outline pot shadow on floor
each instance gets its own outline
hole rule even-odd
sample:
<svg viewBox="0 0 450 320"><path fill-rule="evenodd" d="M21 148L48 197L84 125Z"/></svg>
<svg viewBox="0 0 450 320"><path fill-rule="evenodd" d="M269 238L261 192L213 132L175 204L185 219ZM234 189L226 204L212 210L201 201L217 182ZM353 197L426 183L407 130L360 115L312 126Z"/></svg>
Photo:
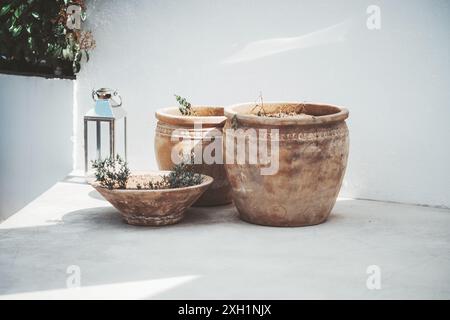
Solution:
<svg viewBox="0 0 450 320"><path fill-rule="evenodd" d="M281 241L295 237L307 238L318 231L322 234L327 233L326 229L336 223L340 224L345 217L341 214L331 216L325 227L317 226L305 228L272 228L249 224L240 220L233 204L219 207L193 207L188 210L184 219L175 225L160 227L141 227L128 225L122 219L118 211L111 206L92 207L69 212L57 221L48 220L46 225L5 229L0 229L0 279L0 295L61 289L65 288L67 277L67 266L79 265L84 275L82 281L82 286L95 286L109 284L120 286L130 282L165 279L195 275L199 278L166 290L162 297L198 291L200 286L205 286L211 290L216 290L219 284L214 282L208 285L210 276L221 272L224 264L233 270L241 268L240 263L248 260L257 265L264 265L270 257L270 249L274 239ZM161 263L166 267L160 268L160 259L170 258L170 263ZM257 253L261 247L265 248L261 254ZM341 205L340 212L346 207ZM157 298L161 295L157 294L152 296Z"/></svg>
<svg viewBox="0 0 450 320"><path fill-rule="evenodd" d="M185 217L176 225L203 225L221 223L247 223L239 219L238 211L233 204L227 204L229 205L219 206L192 207L187 210ZM340 214L335 207L325 223L333 223L345 218L345 214ZM88 194L91 198L107 202L100 193L95 190L91 190ZM259 226L262 227L272 228L270 226ZM340 200L339 203L344 203L342 202L347 200ZM120 215L118 211L116 215ZM171 226L163 226L167 228Z"/></svg>
<svg viewBox="0 0 450 320"><path fill-rule="evenodd" d="M338 223L343 220L345 220L345 213L335 212L334 213L334 209L332 212L325 222L321 223L324 224L331 224Z"/></svg>
<svg viewBox="0 0 450 320"><path fill-rule="evenodd" d="M94 199L105 201L108 201L102 196L101 195L98 191L94 190L93 190L88 193L88 196Z"/></svg>
<svg viewBox="0 0 450 320"><path fill-rule="evenodd" d="M236 208L232 203L224 206L200 207L192 207L187 210L183 219L176 224L172 225L152 227L153 226L136 226L128 225L122 218L118 210L111 206L90 208L81 210L74 211L64 215L62 223L87 223L104 227L114 227L148 229L162 229L192 226L192 227L227 223L245 225L250 227L271 228L280 228L268 226L251 224L244 221L239 218L239 214ZM345 219L345 210L340 209L335 209L324 223L328 224L337 223ZM89 196L107 202L96 190L89 192ZM308 228L312 228L316 226L308 226ZM306 228L304 227L292 227L295 228Z"/></svg>
<svg viewBox="0 0 450 320"><path fill-rule="evenodd" d="M71 212L64 215L59 224L68 225L77 224L90 225L105 228L140 229L162 229L203 226L208 225L228 223L233 224L248 224L239 219L236 208L231 204L230 205L211 207L192 207L187 210L183 219L176 224L172 225L151 227L153 226L136 226L127 224L122 218L119 211L112 206L89 208Z"/></svg>
<svg viewBox="0 0 450 320"><path fill-rule="evenodd" d="M227 204L229 205L217 206L191 207L187 211L184 218L177 224L172 226L182 225L182 226L191 225L204 225L220 223L243 223L238 217L238 212L233 204ZM89 197L107 202L100 193L95 190L93 190L88 193ZM116 214L119 215L121 214L116 210ZM162 226L166 228L171 226ZM112 210L115 210L113 207Z"/></svg>
<svg viewBox="0 0 450 320"><path fill-rule="evenodd" d="M209 208L190 208L182 221L175 225L156 227L133 226L125 223L118 211L112 206L92 207L69 212L57 220L44 220L41 225L0 229L0 291L0 295L64 289L66 284L68 266L79 265L83 272L89 276L82 279L83 286L91 286L113 284L190 276L190 273L182 271L177 266L191 264L185 254L197 250L202 253L202 246L208 247L212 245L204 241L202 234L211 234L210 228L219 224L246 227L245 223L240 221L233 206L225 206L214 212ZM157 257L167 251L177 252L179 256L173 257L174 265L167 270L158 268ZM226 230L240 230L232 226ZM130 270L124 273L123 269Z"/></svg>

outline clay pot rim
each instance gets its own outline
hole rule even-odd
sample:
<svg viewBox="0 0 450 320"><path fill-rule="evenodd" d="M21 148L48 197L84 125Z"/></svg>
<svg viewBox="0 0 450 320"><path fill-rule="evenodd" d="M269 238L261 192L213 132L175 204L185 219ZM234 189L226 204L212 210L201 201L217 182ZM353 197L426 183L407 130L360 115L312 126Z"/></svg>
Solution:
<svg viewBox="0 0 450 320"><path fill-rule="evenodd" d="M219 116L186 116L179 114L174 114L179 111L178 107L168 107L157 110L155 113L156 118L161 121L168 124L185 126L192 127L196 124L201 123L203 127L221 127L225 125L226 119L225 115ZM224 107L219 106L203 105L193 105L193 109L218 109L219 112L224 111Z"/></svg>
<svg viewBox="0 0 450 320"><path fill-rule="evenodd" d="M303 104L312 107L323 107L336 109L337 112L328 115L316 116L313 118L302 118L288 117L282 118L260 117L246 113L240 113L234 109L250 106L254 106L256 102L239 103L228 106L224 109L225 116L229 119L232 119L235 115L238 121L245 124L265 126L301 126L327 124L345 121L349 115L348 109L334 105L323 103L306 103L295 101L268 101L264 104Z"/></svg>
<svg viewBox="0 0 450 320"><path fill-rule="evenodd" d="M95 181L95 177L93 175L89 175L86 179L89 184L96 189L98 188L114 193L166 193L178 192L182 191L195 189L205 187L210 185L215 179L207 175L201 174L203 178L202 183L193 186L177 188L165 189L154 189L156 190L148 189L109 189L101 186ZM159 176L170 173L172 171L133 171L130 176L137 175Z"/></svg>

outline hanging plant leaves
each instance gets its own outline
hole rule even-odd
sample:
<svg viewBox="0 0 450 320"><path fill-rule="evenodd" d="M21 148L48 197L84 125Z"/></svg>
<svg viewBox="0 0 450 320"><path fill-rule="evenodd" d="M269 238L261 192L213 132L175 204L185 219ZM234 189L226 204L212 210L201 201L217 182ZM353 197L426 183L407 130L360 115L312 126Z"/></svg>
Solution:
<svg viewBox="0 0 450 320"><path fill-rule="evenodd" d="M80 62L82 57L82 55L81 51L79 51L75 54L75 58L74 61L76 62Z"/></svg>
<svg viewBox="0 0 450 320"><path fill-rule="evenodd" d="M16 18L13 16L12 16L7 20L6 25L9 26L9 31L12 32L15 26Z"/></svg>
<svg viewBox="0 0 450 320"><path fill-rule="evenodd" d="M13 28L12 28L11 32L12 32L13 37L18 37L16 36L20 35L21 32L23 28L20 24L19 26L17 26Z"/></svg>
<svg viewBox="0 0 450 320"><path fill-rule="evenodd" d="M68 60L72 61L73 59L73 52L69 49L71 48L64 48L62 51L62 55L65 60Z"/></svg>
<svg viewBox="0 0 450 320"><path fill-rule="evenodd" d="M4 71L26 69L46 70L53 74L53 70L58 67L65 74L73 76L73 71L78 72L84 54L89 59L88 52L95 47L95 43L90 32L69 29L66 25L66 9L68 5L72 4L81 6L81 21L86 20L86 11L85 0L54 0L50 1L42 0L0 0L0 53L1 61L10 61L9 65L2 63L1 67ZM11 69L7 69L10 64ZM84 36L87 33L89 37Z"/></svg>
<svg viewBox="0 0 450 320"><path fill-rule="evenodd" d="M10 11L12 4L13 3L11 3L4 5L0 10L0 17L3 16Z"/></svg>
<svg viewBox="0 0 450 320"><path fill-rule="evenodd" d="M78 73L80 71L81 67L80 63L75 61L74 61L73 65L73 69L74 73Z"/></svg>
<svg viewBox="0 0 450 320"><path fill-rule="evenodd" d="M27 41L29 49L32 50L33 50L33 46L34 42L32 37L28 37L28 41Z"/></svg>
<svg viewBox="0 0 450 320"><path fill-rule="evenodd" d="M26 5L24 4L20 5L14 12L14 16L17 18L19 18L22 14L26 8Z"/></svg>

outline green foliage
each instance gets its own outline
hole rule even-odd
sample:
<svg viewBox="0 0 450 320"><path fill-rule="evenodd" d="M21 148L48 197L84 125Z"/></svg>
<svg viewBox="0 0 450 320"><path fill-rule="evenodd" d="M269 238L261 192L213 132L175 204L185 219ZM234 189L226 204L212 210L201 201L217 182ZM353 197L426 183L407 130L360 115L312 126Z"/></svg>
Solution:
<svg viewBox="0 0 450 320"><path fill-rule="evenodd" d="M179 104L179 111L180 111L182 115L190 116L195 115L195 112L192 107L191 103L190 103L184 98L180 96L175 94L174 96Z"/></svg>
<svg viewBox="0 0 450 320"><path fill-rule="evenodd" d="M194 172L191 165L183 162L183 163L174 166L171 172L167 175L163 175L161 180L155 182L151 181L146 185L147 188L153 190L166 189L170 189L186 187L198 185L202 183L203 179L202 175Z"/></svg>
<svg viewBox="0 0 450 320"><path fill-rule="evenodd" d="M178 188L192 186L200 184L203 180L203 177L199 174L194 172L192 167L190 164L182 163L181 164L175 165L171 172L167 176L167 180L170 188Z"/></svg>
<svg viewBox="0 0 450 320"><path fill-rule="evenodd" d="M237 114L233 115L231 122L231 127L233 130L237 130L238 128L238 124L237 115L235 115Z"/></svg>
<svg viewBox="0 0 450 320"><path fill-rule="evenodd" d="M96 169L95 173L96 181L98 181L102 187L110 189L125 189L127 184L128 179L130 175L130 171L128 167L126 162L118 155L115 157L110 157L103 160L96 160L92 162L92 168Z"/></svg>
<svg viewBox="0 0 450 320"><path fill-rule="evenodd" d="M69 72L73 74L79 72L81 59L84 55L88 60L88 51L95 47L95 42L92 37L92 33L84 31L71 29L67 26L68 15L66 11L67 6L72 4L81 6L81 19L86 18L84 0L75 0L71 1L65 0L1 0L0 5L0 66L7 67L13 65L18 69L33 66L37 69L46 67L55 70L69 68Z"/></svg>
<svg viewBox="0 0 450 320"><path fill-rule="evenodd" d="M128 180L130 176L130 171L126 162L118 155L115 157L111 157L100 160L92 161L92 168L95 169L95 173L96 181L100 183L100 186L110 189L126 189ZM202 183L203 179L202 175L194 172L191 164L184 162L174 166L170 173L162 176L160 180L156 181L151 181L142 184L138 183L135 187L139 190L146 189L154 190L180 188L197 185Z"/></svg>

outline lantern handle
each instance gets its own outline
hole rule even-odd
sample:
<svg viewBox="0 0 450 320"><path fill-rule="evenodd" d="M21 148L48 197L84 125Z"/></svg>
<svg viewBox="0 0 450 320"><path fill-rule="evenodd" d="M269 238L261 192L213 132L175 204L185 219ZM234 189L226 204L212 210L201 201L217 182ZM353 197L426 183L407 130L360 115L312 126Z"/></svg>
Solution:
<svg viewBox="0 0 450 320"><path fill-rule="evenodd" d="M95 101L99 100L97 99L96 98L97 94L95 89L92 89L92 99Z"/></svg>
<svg viewBox="0 0 450 320"><path fill-rule="evenodd" d="M114 96L118 97L120 101L118 105L116 106L113 107L120 107L122 104L122 99L120 95L118 93L116 89L113 94L113 96Z"/></svg>

